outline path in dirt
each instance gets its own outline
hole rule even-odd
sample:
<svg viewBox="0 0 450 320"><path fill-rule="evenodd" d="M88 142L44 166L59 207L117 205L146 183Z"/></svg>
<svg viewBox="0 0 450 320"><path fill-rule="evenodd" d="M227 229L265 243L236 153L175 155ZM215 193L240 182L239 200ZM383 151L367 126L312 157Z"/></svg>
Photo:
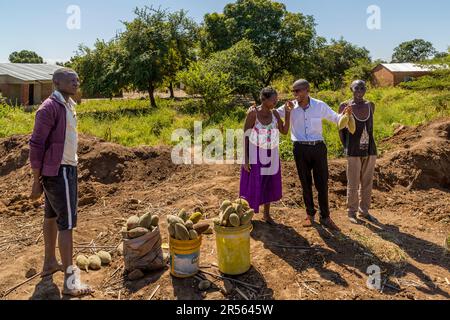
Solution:
<svg viewBox="0 0 450 320"><path fill-rule="evenodd" d="M450 299L450 256L444 253L443 243L450 230L450 119L441 119L419 128L400 128L394 137L383 142L391 148L379 161L376 169L373 212L380 222L354 225L347 222L345 211L346 180L345 161L341 159L330 161L330 205L337 224L342 227L342 233L330 233L319 226L308 230L301 227L304 212L300 186L293 162L283 163L283 179L284 197L282 201L274 205L273 214L279 226L269 227L256 218L251 243L253 268L237 279L260 286L256 293L245 287L238 287L249 297L263 299ZM218 204L224 199L237 197L239 185L239 166L176 166L171 163L170 148L127 148L84 136L80 140L80 198L79 225L74 235L77 244L90 243L93 239L97 245L117 245L120 241L119 232L125 219L133 214L142 214L149 210L163 217L182 208L202 206L211 218L217 216ZM41 233L42 202L32 203L27 199L31 183L28 160L27 136L17 136L0 140L0 266L0 293L22 281L31 267L39 270L42 266L43 242ZM153 299L243 299L236 291L225 297L215 286L204 294L196 289L197 279L173 279L167 270L148 275L140 281L132 282L121 280L121 274L117 273L114 278L115 285L104 286L105 281L123 262L115 252L112 266L97 272L83 273L83 278L97 290L92 299L131 299L147 299L157 286L161 286ZM53 278L33 280L8 295L3 299L61 299L62 274L57 274ZM213 235L204 237L201 265L209 266L209 272L219 272L209 264L216 263L215 239ZM366 270L371 265L378 265L382 271L383 292L368 289ZM168 243L165 219L161 219L163 242ZM298 248L314 246L314 250ZM217 285L224 286L220 280Z"/></svg>

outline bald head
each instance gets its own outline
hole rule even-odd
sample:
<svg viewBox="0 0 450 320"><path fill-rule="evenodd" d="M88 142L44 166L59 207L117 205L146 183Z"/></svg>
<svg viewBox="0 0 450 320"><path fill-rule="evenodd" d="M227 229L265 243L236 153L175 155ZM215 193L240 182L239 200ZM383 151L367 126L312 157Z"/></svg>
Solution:
<svg viewBox="0 0 450 320"><path fill-rule="evenodd" d="M69 68L60 68L54 72L53 77L53 82L56 90L60 91L63 95L72 96L76 95L79 85L79 79L77 73L73 70Z"/></svg>
<svg viewBox="0 0 450 320"><path fill-rule="evenodd" d="M293 93L296 99L299 103L303 103L309 99L310 85L308 81L304 79L300 79L300 80L295 81L293 85Z"/></svg>
<svg viewBox="0 0 450 320"><path fill-rule="evenodd" d="M367 89L365 81L361 80L355 80L351 85L351 90L353 93L355 103L356 102L362 102L366 93Z"/></svg>
<svg viewBox="0 0 450 320"><path fill-rule="evenodd" d="M366 88L366 85L365 81L361 80L356 80L352 82L351 86L351 90L354 91L355 91L355 89L359 87L362 88Z"/></svg>
<svg viewBox="0 0 450 320"><path fill-rule="evenodd" d="M67 68L60 68L55 71L53 75L53 82L59 81L64 78L69 77L67 76L77 75L77 74L73 69Z"/></svg>
<svg viewBox="0 0 450 320"><path fill-rule="evenodd" d="M307 88L305 89L310 89L310 85L308 81L304 79L300 79L296 81L295 81L293 85L294 90L295 89L297 88L302 89Z"/></svg>

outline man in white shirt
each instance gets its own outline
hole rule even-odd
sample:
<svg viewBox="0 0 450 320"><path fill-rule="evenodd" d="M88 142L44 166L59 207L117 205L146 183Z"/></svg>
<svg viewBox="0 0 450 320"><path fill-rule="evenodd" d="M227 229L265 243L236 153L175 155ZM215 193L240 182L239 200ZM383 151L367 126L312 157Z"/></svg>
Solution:
<svg viewBox="0 0 450 320"><path fill-rule="evenodd" d="M314 177L314 183L318 193L320 220L321 224L330 229L339 231L339 229L330 217L328 197L328 179L329 177L327 155L327 148L324 142L322 120L325 119L337 124L342 116L338 114L334 111L324 102L310 97L310 84L305 80L297 80L293 86L293 93L296 98L294 102L294 108L291 112L291 137L294 143L294 155L299 177L302 185L304 202L306 207L307 215L304 225L306 227L312 227L314 223L316 212L313 196L312 186ZM284 106L277 110L281 117L285 117ZM351 112L351 108L345 108L344 113Z"/></svg>
<svg viewBox="0 0 450 320"><path fill-rule="evenodd" d="M78 184L78 177L77 173L78 159L77 153L78 145L77 119L75 107L75 103L72 98L76 94L79 87L79 79L77 73L71 69L61 68L53 73L53 82L56 90L52 94L40 107L36 114L35 124L30 142L30 160L34 179L31 198L38 201L44 193L45 198L43 236L44 234L45 254L42 276L46 277L62 270L65 274L63 294L76 297L92 294L94 290L81 282L79 269L74 265L73 256L73 231L77 226ZM62 269L56 258L56 249L57 241L62 262Z"/></svg>

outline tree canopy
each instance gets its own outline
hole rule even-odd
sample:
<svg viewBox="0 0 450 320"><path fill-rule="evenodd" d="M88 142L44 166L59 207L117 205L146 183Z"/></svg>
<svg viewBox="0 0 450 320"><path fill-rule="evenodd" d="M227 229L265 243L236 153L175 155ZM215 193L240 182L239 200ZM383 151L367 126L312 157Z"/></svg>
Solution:
<svg viewBox="0 0 450 320"><path fill-rule="evenodd" d="M24 63L36 64L40 64L44 63L44 59L35 52L34 51L22 50L22 51L10 53L9 60L12 63L21 63L26 64Z"/></svg>
<svg viewBox="0 0 450 320"><path fill-rule="evenodd" d="M394 49L394 52L392 58L393 63L421 62L433 57L437 52L432 43L421 39L415 39L415 40L404 42Z"/></svg>

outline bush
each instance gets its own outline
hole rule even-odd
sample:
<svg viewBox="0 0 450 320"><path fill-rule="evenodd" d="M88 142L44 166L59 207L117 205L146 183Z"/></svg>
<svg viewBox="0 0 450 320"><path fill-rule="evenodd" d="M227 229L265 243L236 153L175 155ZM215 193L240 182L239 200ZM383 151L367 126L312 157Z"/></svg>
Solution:
<svg viewBox="0 0 450 320"><path fill-rule="evenodd" d="M226 50L212 54L208 59L193 63L187 71L181 71L178 75L178 80L186 85L188 93L201 95L205 101L205 105L201 112L210 115L227 110L232 99L231 95L251 95L256 101L263 86L262 77L263 62L255 54L253 50L253 45L247 40L243 40Z"/></svg>
<svg viewBox="0 0 450 320"><path fill-rule="evenodd" d="M186 85L186 92L189 94L200 94L203 98L205 103L201 105L200 112L204 114L212 115L221 110L225 109L231 101L231 97L232 89L229 84L230 78L229 74L222 72L210 70L207 63L203 62L196 62L191 64L189 70L181 71L178 75L178 80Z"/></svg>
<svg viewBox="0 0 450 320"><path fill-rule="evenodd" d="M437 71L432 75L422 77L414 81L401 83L400 87L411 90L427 90L431 89L442 90L448 90L450 87L450 71L446 70L442 71Z"/></svg>

